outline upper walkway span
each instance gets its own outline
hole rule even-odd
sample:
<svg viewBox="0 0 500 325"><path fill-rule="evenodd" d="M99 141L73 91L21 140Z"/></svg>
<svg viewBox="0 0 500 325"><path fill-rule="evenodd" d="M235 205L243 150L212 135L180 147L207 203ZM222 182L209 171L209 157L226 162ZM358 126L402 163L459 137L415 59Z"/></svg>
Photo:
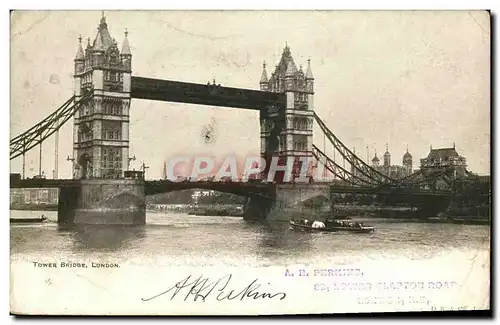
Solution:
<svg viewBox="0 0 500 325"><path fill-rule="evenodd" d="M284 93L279 93L221 86L220 85L192 83L168 80L148 78L136 76L132 76L131 81L131 98L153 100L194 104L247 109L260 111L261 118L266 118L266 115L270 108L281 109L286 106L286 97Z"/></svg>

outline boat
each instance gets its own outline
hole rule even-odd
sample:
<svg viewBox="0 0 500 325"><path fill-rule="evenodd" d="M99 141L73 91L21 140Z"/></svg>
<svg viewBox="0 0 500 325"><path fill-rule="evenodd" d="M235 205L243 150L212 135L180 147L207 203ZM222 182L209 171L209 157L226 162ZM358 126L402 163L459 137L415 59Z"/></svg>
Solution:
<svg viewBox="0 0 500 325"><path fill-rule="evenodd" d="M48 218L42 215L41 217L35 218L10 218L10 223L40 223L45 221L49 219Z"/></svg>
<svg viewBox="0 0 500 325"><path fill-rule="evenodd" d="M292 230L306 231L317 232L343 232L366 233L375 232L375 227L369 225L365 225L359 222L356 222L349 218L345 219L329 219L324 222L315 220L291 220L289 223Z"/></svg>

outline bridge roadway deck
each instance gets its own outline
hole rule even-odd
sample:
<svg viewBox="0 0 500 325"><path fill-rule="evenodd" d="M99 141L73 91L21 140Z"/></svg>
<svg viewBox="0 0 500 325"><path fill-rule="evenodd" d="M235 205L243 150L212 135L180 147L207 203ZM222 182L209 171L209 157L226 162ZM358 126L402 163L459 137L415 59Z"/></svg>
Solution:
<svg viewBox="0 0 500 325"><path fill-rule="evenodd" d="M204 189L241 195L275 195L276 184L245 182L174 182L166 180L153 180L144 182L145 188L145 195L151 195L168 192L190 189ZM23 180L10 181L10 188L56 188L81 187L81 180L73 179L25 179Z"/></svg>
<svg viewBox="0 0 500 325"><path fill-rule="evenodd" d="M22 180L10 181L10 188L54 188L75 187L80 187L81 183L80 180L74 179L26 179Z"/></svg>
<svg viewBox="0 0 500 325"><path fill-rule="evenodd" d="M440 196L444 197L453 196L455 193L448 191L434 190L411 187L362 187L346 186L332 185L330 188L330 193L333 194L335 193L340 194L373 194L394 195L396 196L401 195L424 196Z"/></svg>
<svg viewBox="0 0 500 325"><path fill-rule="evenodd" d="M253 195L275 196L276 192L276 188L277 184L271 183L245 182L186 182L174 182L166 180L152 180L150 181L145 181L145 195L151 195L168 192L190 189L203 189L212 190L246 196ZM414 188L375 188L332 185L330 188L330 194L338 193L353 194L375 194L398 195L431 196L452 196L453 193L445 191L436 191ZM81 181L76 179L25 179L10 182L10 188L53 188L76 187L81 186ZM324 183L314 183L312 184L282 184L281 186L293 188L304 187L324 186Z"/></svg>

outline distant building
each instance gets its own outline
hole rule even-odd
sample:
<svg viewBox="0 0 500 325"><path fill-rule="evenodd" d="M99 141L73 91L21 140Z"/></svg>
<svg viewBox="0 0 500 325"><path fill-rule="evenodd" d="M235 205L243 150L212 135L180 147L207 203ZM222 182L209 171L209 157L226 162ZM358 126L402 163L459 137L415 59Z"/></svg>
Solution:
<svg viewBox="0 0 500 325"><path fill-rule="evenodd" d="M162 174L162 179L167 179L167 165L165 160L164 162Z"/></svg>
<svg viewBox="0 0 500 325"><path fill-rule="evenodd" d="M22 204L24 201L24 193L23 189L17 189L13 188L15 189L10 189L10 203L13 204Z"/></svg>
<svg viewBox="0 0 500 325"><path fill-rule="evenodd" d="M452 148L446 148L432 149L431 145L430 151L427 157L420 160L420 170L425 174L446 169L447 169L454 173L451 175L455 178L461 178L466 177L466 158L459 155L455 148L455 143Z"/></svg>
<svg viewBox="0 0 500 325"><path fill-rule="evenodd" d="M408 146L406 152L403 156L403 167L405 168L406 172L407 175L411 175L413 172L412 156L409 152Z"/></svg>
<svg viewBox="0 0 500 325"><path fill-rule="evenodd" d="M197 204L201 196L202 197L206 197L219 195L220 194L213 190L194 190L191 196L194 203Z"/></svg>
<svg viewBox="0 0 500 325"><path fill-rule="evenodd" d="M383 165L380 165L380 161L375 150L375 155L372 161L372 167L381 173L391 178L396 179L400 179L408 176L412 174L412 155L409 153L408 148L402 159L403 165L391 165L391 155L388 149L388 144L386 144L386 151L383 156Z"/></svg>
<svg viewBox="0 0 500 325"><path fill-rule="evenodd" d="M53 205L58 203L59 190L56 188L44 188L40 189L10 189L10 200L11 204L49 204Z"/></svg>

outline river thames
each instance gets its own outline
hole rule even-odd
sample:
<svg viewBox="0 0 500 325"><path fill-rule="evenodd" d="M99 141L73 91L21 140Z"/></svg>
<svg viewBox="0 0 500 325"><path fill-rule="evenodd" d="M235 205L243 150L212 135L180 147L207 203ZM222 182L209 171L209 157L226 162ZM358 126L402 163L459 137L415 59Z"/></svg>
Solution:
<svg viewBox="0 0 500 325"><path fill-rule="evenodd" d="M490 242L490 227L483 225L469 225L422 223L396 223L381 219L358 219L377 228L372 234L338 233L304 233L290 230L287 223L268 223L246 222L242 218L228 217L194 216L181 213L147 212L147 225L131 227L94 225L64 228L57 224L57 212L11 211L12 218L47 216L51 222L36 224L10 224L11 258L36 261L50 260L67 261L96 261L138 265L207 266L220 265L253 267L290 264L355 264L368 261L397 260L424 260L449 257L459 265L470 265L470 259L479 253L489 256Z"/></svg>

